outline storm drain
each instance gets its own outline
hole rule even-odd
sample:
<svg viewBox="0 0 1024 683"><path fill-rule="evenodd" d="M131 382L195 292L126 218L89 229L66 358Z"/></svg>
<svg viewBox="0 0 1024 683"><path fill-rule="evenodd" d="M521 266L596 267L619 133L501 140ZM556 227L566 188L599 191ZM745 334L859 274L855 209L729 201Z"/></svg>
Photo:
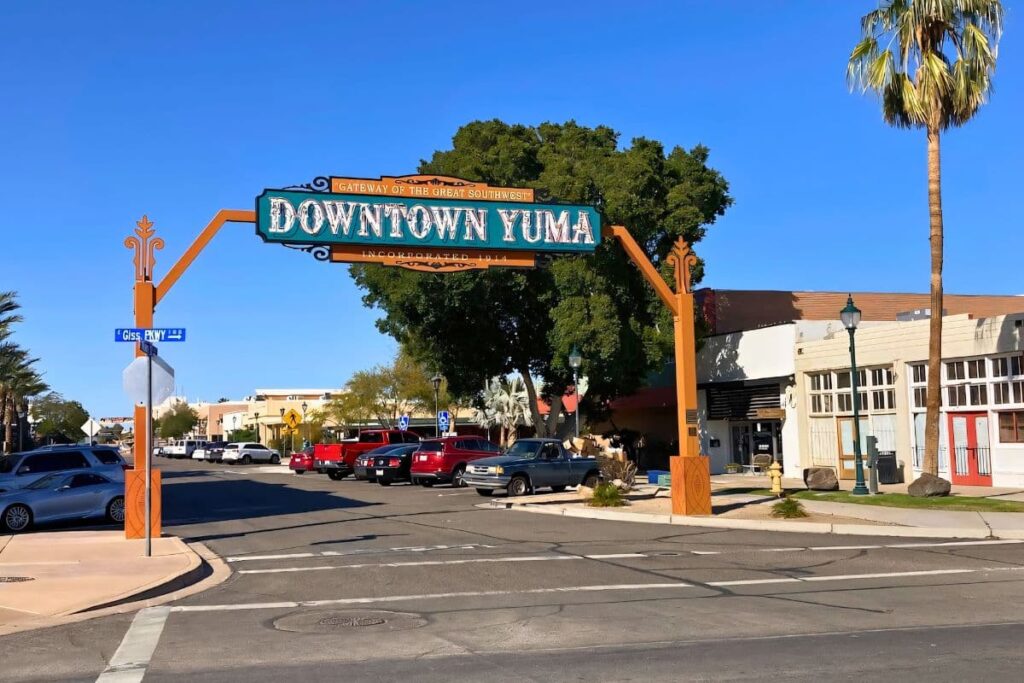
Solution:
<svg viewBox="0 0 1024 683"><path fill-rule="evenodd" d="M17 583L30 581L34 580L34 577L20 576L0 576L0 583Z"/></svg>
<svg viewBox="0 0 1024 683"><path fill-rule="evenodd" d="M419 628L428 622L418 614L370 610L296 612L276 619L271 624L274 629L287 632L306 633L342 633L398 631Z"/></svg>

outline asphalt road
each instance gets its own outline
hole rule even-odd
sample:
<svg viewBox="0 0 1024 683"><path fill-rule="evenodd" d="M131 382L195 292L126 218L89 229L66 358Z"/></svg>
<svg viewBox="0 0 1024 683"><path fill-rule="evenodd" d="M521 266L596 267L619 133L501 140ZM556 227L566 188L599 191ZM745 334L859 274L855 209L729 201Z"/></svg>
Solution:
<svg viewBox="0 0 1024 683"><path fill-rule="evenodd" d="M483 500L470 489L391 487L313 475L276 474L259 467L229 467L163 460L165 529L206 545L229 562L234 574L220 586L165 607L0 638L0 680L162 681L399 680L534 681L786 680L892 680L902 676L927 677L930 681L1021 680L1024 631L1024 544L751 532L596 521L478 508Z"/></svg>

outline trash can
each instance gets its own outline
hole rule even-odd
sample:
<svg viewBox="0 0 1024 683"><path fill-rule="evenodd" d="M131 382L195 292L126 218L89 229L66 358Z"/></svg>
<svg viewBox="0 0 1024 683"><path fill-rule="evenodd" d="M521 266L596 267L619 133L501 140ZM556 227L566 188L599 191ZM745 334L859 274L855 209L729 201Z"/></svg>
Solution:
<svg viewBox="0 0 1024 683"><path fill-rule="evenodd" d="M878 480L879 484L895 484L900 483L896 455L894 452L882 452L878 454L876 463Z"/></svg>

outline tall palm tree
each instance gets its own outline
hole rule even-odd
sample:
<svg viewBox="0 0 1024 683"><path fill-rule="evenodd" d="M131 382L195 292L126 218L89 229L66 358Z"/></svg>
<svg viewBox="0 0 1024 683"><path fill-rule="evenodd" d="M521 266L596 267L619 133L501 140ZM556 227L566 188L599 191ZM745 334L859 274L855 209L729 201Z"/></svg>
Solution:
<svg viewBox="0 0 1024 683"><path fill-rule="evenodd" d="M0 292L0 341L6 339L10 333L9 329L12 324L22 321L22 316L13 313L21 307L17 302L15 292L7 291L5 292Z"/></svg>
<svg viewBox="0 0 1024 683"><path fill-rule="evenodd" d="M524 382L520 377L506 378L496 377L486 383L482 397L483 407L476 410L476 421L482 427L489 429L497 425L501 431L501 445L507 445L507 441L512 440L518 425L532 425L532 420L528 395Z"/></svg>
<svg viewBox="0 0 1024 683"><path fill-rule="evenodd" d="M891 125L904 128L924 128L927 138L928 195L930 224L931 278L931 303L925 441L923 472L935 475L938 470L942 313L943 220L941 194L940 135L945 129L966 124L989 98L996 62L998 41L1002 32L1003 9L1000 0L882 0L879 7L862 18L862 39L853 49L846 74L851 85L880 95L884 120Z"/></svg>
<svg viewBox="0 0 1024 683"><path fill-rule="evenodd" d="M32 366L39 359L27 359L11 378L4 384L5 401L1 406L5 406L3 410L5 427L4 446L6 452L10 452L21 445L15 442L13 428L16 415L27 414L29 400L50 389L42 377ZM25 427L21 422L22 417L18 417L18 427L21 431Z"/></svg>

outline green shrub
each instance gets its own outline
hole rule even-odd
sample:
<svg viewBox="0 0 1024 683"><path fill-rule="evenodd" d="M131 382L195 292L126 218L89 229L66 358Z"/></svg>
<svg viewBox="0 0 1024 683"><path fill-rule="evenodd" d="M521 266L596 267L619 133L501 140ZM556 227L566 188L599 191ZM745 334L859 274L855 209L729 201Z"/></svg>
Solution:
<svg viewBox="0 0 1024 683"><path fill-rule="evenodd" d="M771 515L775 517L791 519L792 518L801 518L809 516L800 501L794 498L786 497L773 505Z"/></svg>
<svg viewBox="0 0 1024 683"><path fill-rule="evenodd" d="M598 484L594 490L594 494L589 503L592 507L620 507L626 504L619 489L609 482L603 482Z"/></svg>

